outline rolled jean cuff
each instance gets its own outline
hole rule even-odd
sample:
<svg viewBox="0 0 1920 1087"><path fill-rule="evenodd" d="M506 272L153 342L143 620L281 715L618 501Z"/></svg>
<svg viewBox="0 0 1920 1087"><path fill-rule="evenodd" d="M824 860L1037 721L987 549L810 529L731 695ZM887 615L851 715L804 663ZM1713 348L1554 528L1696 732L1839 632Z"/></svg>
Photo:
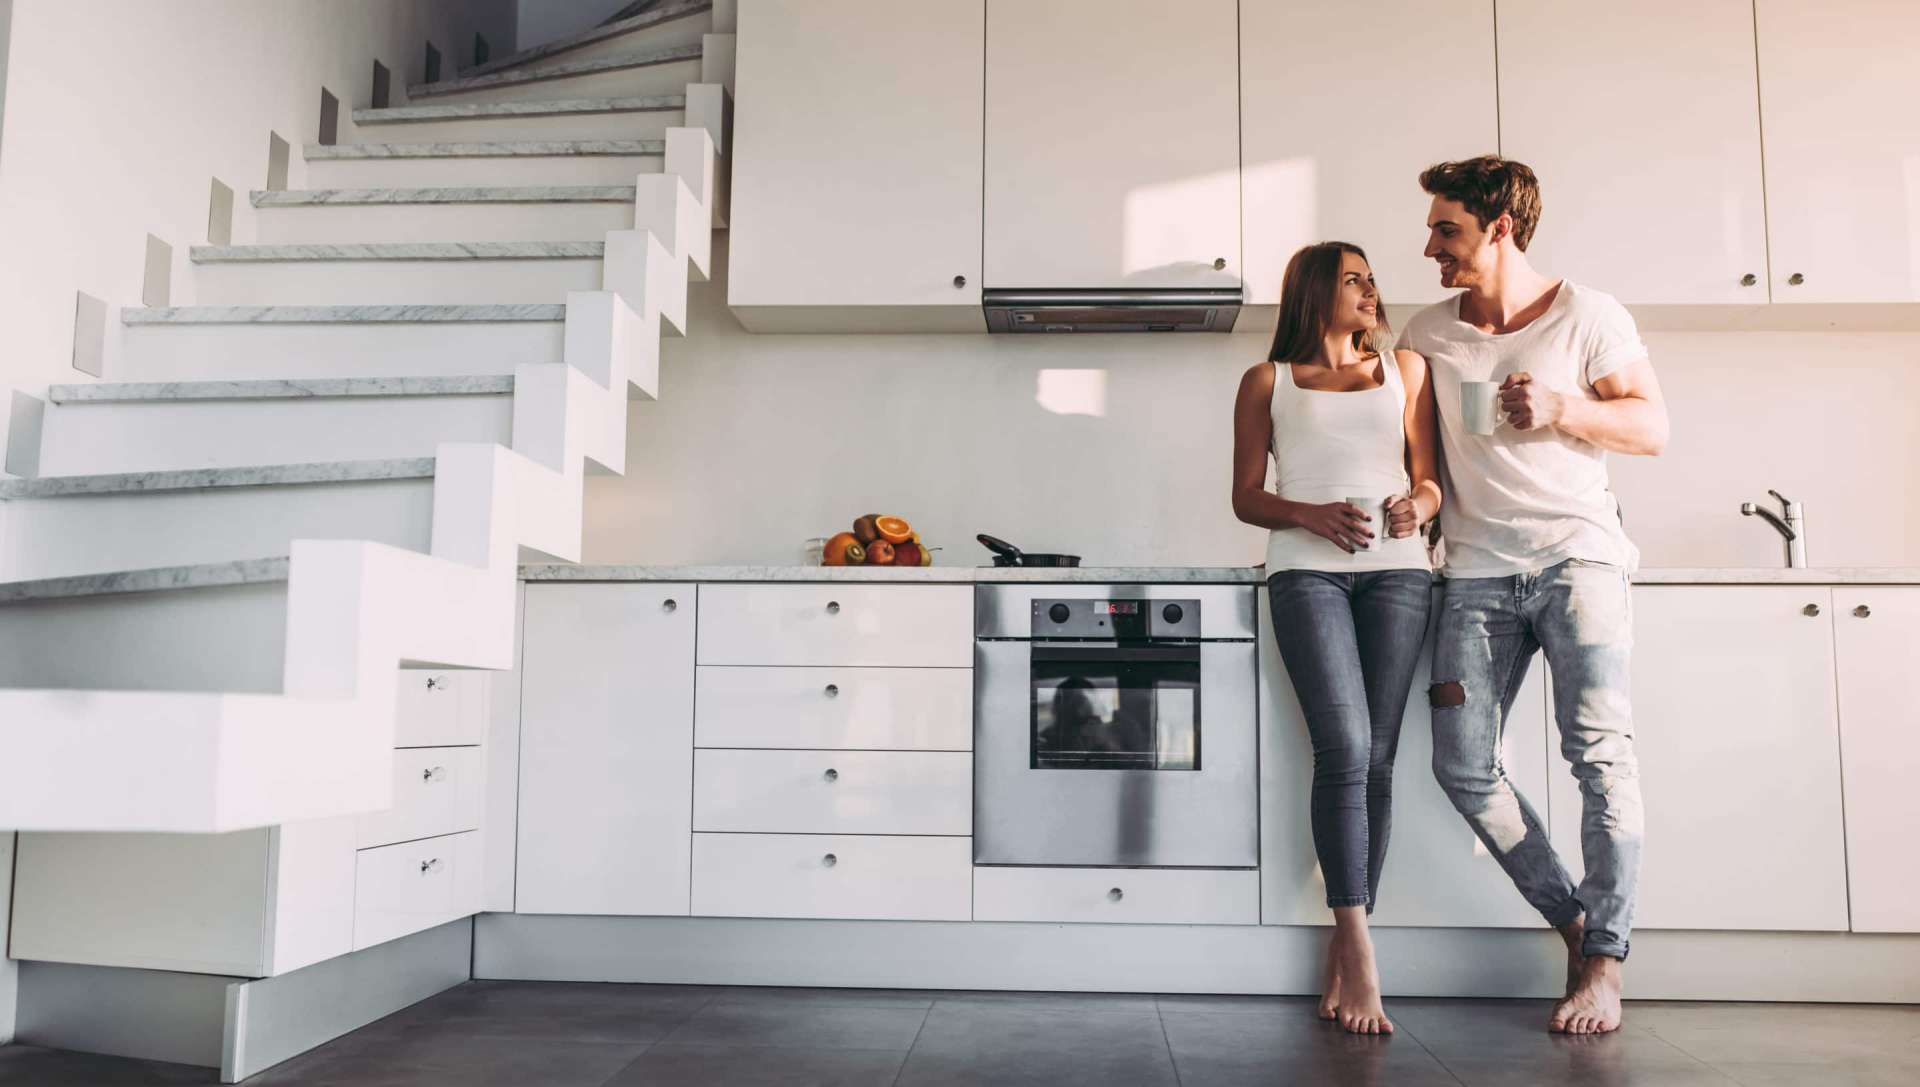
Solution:
<svg viewBox="0 0 1920 1087"><path fill-rule="evenodd" d="M1630 941L1619 939L1609 934L1589 932L1583 939L1581 953L1583 957L1608 957L1624 962L1628 956Z"/></svg>
<svg viewBox="0 0 1920 1087"><path fill-rule="evenodd" d="M1345 908L1361 906L1366 907L1370 913L1372 905L1367 896L1352 896L1340 897L1328 896L1327 901L1328 908Z"/></svg>

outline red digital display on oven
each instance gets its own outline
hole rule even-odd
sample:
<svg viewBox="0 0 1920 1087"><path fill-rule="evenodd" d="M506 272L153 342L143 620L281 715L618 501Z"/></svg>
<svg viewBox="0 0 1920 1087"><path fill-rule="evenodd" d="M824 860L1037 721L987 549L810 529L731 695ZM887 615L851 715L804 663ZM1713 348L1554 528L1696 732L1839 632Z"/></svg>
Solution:
<svg viewBox="0 0 1920 1087"><path fill-rule="evenodd" d="M1113 615L1135 615L1140 614L1140 601L1134 600L1130 601L1106 601L1096 603L1095 612Z"/></svg>

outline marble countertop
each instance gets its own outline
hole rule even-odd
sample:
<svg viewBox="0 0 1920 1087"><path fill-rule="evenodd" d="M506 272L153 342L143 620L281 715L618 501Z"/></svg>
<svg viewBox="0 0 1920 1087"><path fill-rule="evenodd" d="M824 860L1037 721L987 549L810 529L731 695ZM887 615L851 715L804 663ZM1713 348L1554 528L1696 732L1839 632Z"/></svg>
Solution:
<svg viewBox="0 0 1920 1087"><path fill-rule="evenodd" d="M610 564L531 564L520 567L520 577L530 581L815 582L858 582L915 584L1028 582L1033 583L1128 583L1261 584L1265 575L1264 567L1113 567L1017 568L942 566L907 568L851 566L714 565L660 566ZM1920 585L1920 567L1889 567L1881 568L1645 568L1633 575L1636 584L1824 585L1829 584Z"/></svg>

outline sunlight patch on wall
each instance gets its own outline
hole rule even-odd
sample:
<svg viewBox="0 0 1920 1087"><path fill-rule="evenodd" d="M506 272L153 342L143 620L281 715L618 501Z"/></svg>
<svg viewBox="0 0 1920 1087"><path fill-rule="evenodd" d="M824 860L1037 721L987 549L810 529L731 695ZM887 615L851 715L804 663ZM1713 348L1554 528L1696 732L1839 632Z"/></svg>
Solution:
<svg viewBox="0 0 1920 1087"><path fill-rule="evenodd" d="M1035 400L1043 409L1054 414L1102 417L1106 415L1107 372L1102 369L1043 369L1038 372Z"/></svg>

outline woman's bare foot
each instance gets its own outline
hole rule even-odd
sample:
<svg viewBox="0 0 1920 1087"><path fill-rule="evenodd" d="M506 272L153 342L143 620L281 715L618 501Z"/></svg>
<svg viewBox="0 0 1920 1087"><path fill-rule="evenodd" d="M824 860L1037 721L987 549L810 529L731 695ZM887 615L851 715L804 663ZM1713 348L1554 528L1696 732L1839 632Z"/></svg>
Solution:
<svg viewBox="0 0 1920 1087"><path fill-rule="evenodd" d="M1599 1034L1618 1030L1622 1021L1622 973L1620 960L1597 955L1585 959L1577 985L1564 999L1556 1004L1548 1028L1555 1033L1580 1034Z"/></svg>
<svg viewBox="0 0 1920 1087"><path fill-rule="evenodd" d="M1330 939L1327 949L1323 983L1323 994L1318 1009L1318 1017L1323 1020L1331 1021L1337 1018L1340 1004L1341 988L1341 977L1336 952L1338 939Z"/></svg>
<svg viewBox="0 0 1920 1087"><path fill-rule="evenodd" d="M1336 1014L1341 1026L1350 1033L1374 1035L1393 1033L1394 1028L1383 1009L1378 975L1371 940L1366 928L1363 909L1354 907L1351 916L1337 927L1331 950L1341 986Z"/></svg>

